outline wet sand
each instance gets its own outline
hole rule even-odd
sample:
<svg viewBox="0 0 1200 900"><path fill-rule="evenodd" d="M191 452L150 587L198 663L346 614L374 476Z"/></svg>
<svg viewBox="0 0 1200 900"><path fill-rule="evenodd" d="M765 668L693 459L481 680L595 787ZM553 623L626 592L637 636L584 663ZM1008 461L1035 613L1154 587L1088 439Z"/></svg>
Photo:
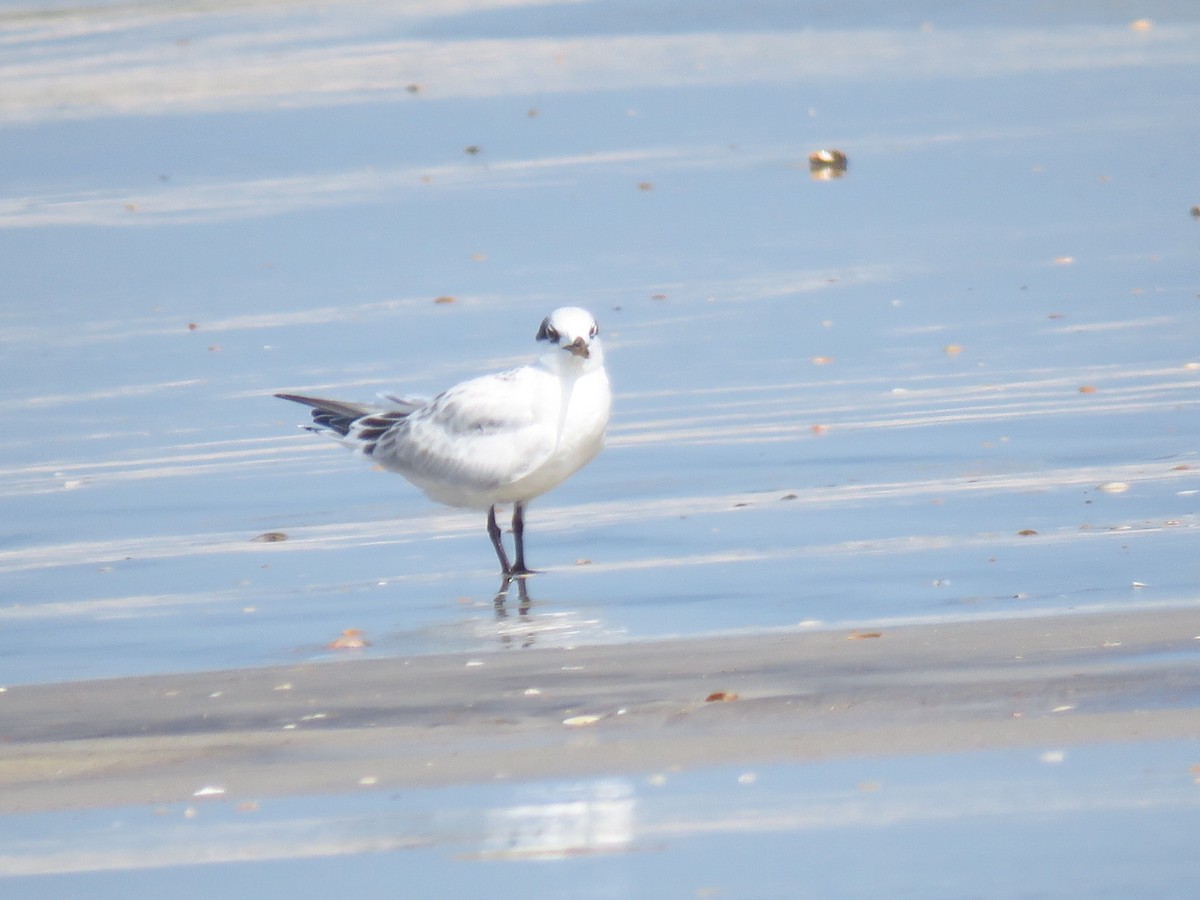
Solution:
<svg viewBox="0 0 1200 900"><path fill-rule="evenodd" d="M1194 664L1200 622L1194 610L1164 608L1132 614L1088 613L850 632L798 630L567 649L521 649L478 656L452 654L13 687L0 694L0 813L190 800L205 787L221 788L226 799L349 791L365 782L381 789L684 769L728 763L796 762L864 756L1200 738L1200 670Z"/></svg>

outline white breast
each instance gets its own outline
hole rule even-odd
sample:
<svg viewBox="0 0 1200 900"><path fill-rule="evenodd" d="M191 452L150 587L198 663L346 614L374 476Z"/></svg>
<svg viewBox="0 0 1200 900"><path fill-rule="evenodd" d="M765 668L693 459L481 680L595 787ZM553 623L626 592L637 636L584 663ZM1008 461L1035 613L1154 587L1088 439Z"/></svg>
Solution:
<svg viewBox="0 0 1200 900"><path fill-rule="evenodd" d="M497 503L531 500L556 486L588 462L601 450L611 407L611 394L607 375L599 358L586 366L552 358L550 362L463 382L421 407L379 440L372 457L385 468L403 475L435 501L458 507L485 508Z"/></svg>

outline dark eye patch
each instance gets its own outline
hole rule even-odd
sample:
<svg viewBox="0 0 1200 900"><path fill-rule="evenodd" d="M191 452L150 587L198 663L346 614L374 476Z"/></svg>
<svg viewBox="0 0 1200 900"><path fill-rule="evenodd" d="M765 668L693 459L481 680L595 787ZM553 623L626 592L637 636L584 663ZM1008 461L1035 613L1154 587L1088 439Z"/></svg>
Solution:
<svg viewBox="0 0 1200 900"><path fill-rule="evenodd" d="M560 336L556 329L550 323L549 317L543 320L536 336L536 340L546 340L557 343L559 340Z"/></svg>

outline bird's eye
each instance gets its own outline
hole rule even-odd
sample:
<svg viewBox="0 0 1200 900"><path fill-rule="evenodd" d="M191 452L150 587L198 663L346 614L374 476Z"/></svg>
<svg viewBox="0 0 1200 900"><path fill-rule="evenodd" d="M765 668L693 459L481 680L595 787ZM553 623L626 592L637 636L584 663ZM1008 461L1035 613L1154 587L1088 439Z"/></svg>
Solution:
<svg viewBox="0 0 1200 900"><path fill-rule="evenodd" d="M599 331L598 325L594 324L590 328L589 334L589 338L594 338L598 335Z"/></svg>
<svg viewBox="0 0 1200 900"><path fill-rule="evenodd" d="M550 323L549 318L543 320L535 339L539 341L545 340L557 343L560 337L558 332Z"/></svg>

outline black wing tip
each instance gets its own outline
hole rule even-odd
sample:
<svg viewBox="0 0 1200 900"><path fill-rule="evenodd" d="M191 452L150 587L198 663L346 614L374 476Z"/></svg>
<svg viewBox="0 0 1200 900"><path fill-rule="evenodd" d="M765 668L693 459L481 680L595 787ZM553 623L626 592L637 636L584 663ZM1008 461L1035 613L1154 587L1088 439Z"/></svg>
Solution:
<svg viewBox="0 0 1200 900"><path fill-rule="evenodd" d="M343 405L317 398L285 393L274 393L274 397L301 404L310 408L312 424L300 426L305 430L317 433L332 431L343 437L347 435L353 423L361 414L349 412Z"/></svg>
<svg viewBox="0 0 1200 900"><path fill-rule="evenodd" d="M363 446L368 456L372 453L375 445L385 432L407 417L416 404L409 404L409 409L377 410L348 403L285 393L277 393L272 396L309 406L314 424L303 426L306 430L317 432L331 431L342 437L349 437L354 430L353 440Z"/></svg>
<svg viewBox="0 0 1200 900"><path fill-rule="evenodd" d="M274 393L272 397L311 406L315 399L304 396L281 392L279 393Z"/></svg>

